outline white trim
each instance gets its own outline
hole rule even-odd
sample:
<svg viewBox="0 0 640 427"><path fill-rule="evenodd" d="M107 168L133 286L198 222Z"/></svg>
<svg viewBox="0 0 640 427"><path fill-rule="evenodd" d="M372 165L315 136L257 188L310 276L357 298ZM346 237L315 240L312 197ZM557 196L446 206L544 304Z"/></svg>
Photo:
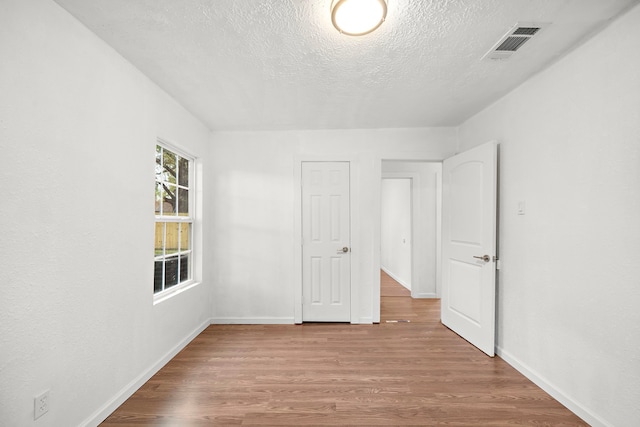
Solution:
<svg viewBox="0 0 640 427"><path fill-rule="evenodd" d="M211 320L206 320L156 362L128 384L112 398L93 414L82 422L79 426L97 426L102 422L141 387L194 339L201 333L211 324Z"/></svg>
<svg viewBox="0 0 640 427"><path fill-rule="evenodd" d="M350 219L351 249L351 281L350 322L354 324L361 323L358 316L360 304L359 298L360 292L360 274L359 265L367 255L360 252L360 194L360 164L355 155L295 155L293 169L294 211L294 277L298 278L299 283L294 283L294 323L298 324L302 323L302 239L302 198L301 194L302 178L302 162L348 162L350 174Z"/></svg>
<svg viewBox="0 0 640 427"><path fill-rule="evenodd" d="M191 255L193 251L190 249L185 251L181 251L169 254L170 255L155 256L154 260L156 261L160 261L168 259L186 255Z"/></svg>
<svg viewBox="0 0 640 427"><path fill-rule="evenodd" d="M373 213L374 224L373 249L373 269L372 274L373 280L371 294L372 313L373 323L380 323L380 272L381 228L381 184L376 186L374 197L374 202L378 209L375 209ZM383 153L374 157L374 176L382 178L382 160L395 160L416 161L437 163L441 163L446 158L442 153L430 152L390 152ZM438 269L435 275L438 281ZM436 288L439 289L439 283L436 283ZM440 250L438 245L438 251Z"/></svg>
<svg viewBox="0 0 640 427"><path fill-rule="evenodd" d="M191 161L195 161L197 157L192 154L187 150L181 147L181 145L173 143L161 137L156 137L156 145L160 145L172 151L176 154ZM191 170L189 178L191 180L192 176L191 175Z"/></svg>
<svg viewBox="0 0 640 427"><path fill-rule="evenodd" d="M218 324L216 325L231 324L237 324L250 325L255 324L259 325L266 324L294 324L294 317L259 317L255 318L231 317L221 317L217 318L211 318L211 325Z"/></svg>
<svg viewBox="0 0 640 427"><path fill-rule="evenodd" d="M161 222L182 223L192 223L193 221L193 217L191 216L155 216L156 220L156 222ZM188 190L191 191L191 189Z"/></svg>
<svg viewBox="0 0 640 427"><path fill-rule="evenodd" d="M360 210L361 198L360 165L357 159L353 158L348 158L349 163L350 175L350 224L351 246L351 281L350 285L351 293L351 324L361 323L360 314L360 290L361 284L360 265L366 258L366 254L362 253L360 226L361 228L361 214Z"/></svg>
<svg viewBox="0 0 640 427"><path fill-rule="evenodd" d="M176 216L155 215L154 227L159 223L164 223L164 231L166 235L166 223L190 224L189 235L189 249L168 255L164 245L162 255L154 257L154 262L166 260L175 256L189 255L189 276L188 280L158 292L153 291L153 306L198 284L201 277L201 266L197 252L201 252L201 230L197 222L198 217L196 213L200 205L196 202L197 197L202 197L197 181L201 178L197 173L197 169L200 165L198 158L178 146L158 136L154 148L154 155L158 146L171 152L175 155L188 161L189 166L187 186L179 185L179 179L176 175L176 197L180 188L185 189L189 192L188 203L189 216L174 215ZM163 264L163 285L166 278ZM193 249L198 244L198 250ZM178 168L179 162L175 161ZM179 226L179 237L181 231Z"/></svg>
<svg viewBox="0 0 640 427"><path fill-rule="evenodd" d="M442 224L442 175L441 171L437 171L436 174L436 292L433 298L440 298L441 294L442 272L442 257L441 246Z"/></svg>
<svg viewBox="0 0 640 427"><path fill-rule="evenodd" d="M293 167L294 219L294 272L294 278L297 278L298 282L293 284L294 292L294 324L302 324L302 308L303 304L302 297L302 289L303 285L302 280L302 160L296 156Z"/></svg>
<svg viewBox="0 0 640 427"><path fill-rule="evenodd" d="M179 294L200 284L201 282L190 280L179 284L154 294L153 297L153 305L158 304L171 298L174 296Z"/></svg>
<svg viewBox="0 0 640 427"><path fill-rule="evenodd" d="M496 346L495 353L506 362L539 387L586 422L593 427L610 427L614 425L605 421L594 414L584 406L567 395L567 394L537 372L500 347Z"/></svg>
<svg viewBox="0 0 640 427"><path fill-rule="evenodd" d="M438 298L437 294L433 293L416 293L415 296L413 295L412 294L412 298L419 299L433 299Z"/></svg>
<svg viewBox="0 0 640 427"><path fill-rule="evenodd" d="M439 294L441 275L441 255L440 246L441 224L441 190L440 173L436 172L435 217L436 234L434 243L436 248L435 271L435 292L421 292L429 279L422 274L419 267L422 263L423 251L424 246L419 246L416 250L416 245L421 244L421 238L426 232L425 224L414 219L426 214L426 209L431 207L430 198L428 202L421 191L422 187L421 174L417 172L406 171L396 172L382 172L382 160L380 166L380 174L382 179L411 179L411 284L410 289L412 298L438 298ZM377 253L380 268L404 286L408 288L405 283L389 272L380 262L380 249ZM408 160L414 162L441 164L437 161L417 160ZM381 213L379 213L380 224L378 228L381 234ZM380 207L382 202L380 193Z"/></svg>

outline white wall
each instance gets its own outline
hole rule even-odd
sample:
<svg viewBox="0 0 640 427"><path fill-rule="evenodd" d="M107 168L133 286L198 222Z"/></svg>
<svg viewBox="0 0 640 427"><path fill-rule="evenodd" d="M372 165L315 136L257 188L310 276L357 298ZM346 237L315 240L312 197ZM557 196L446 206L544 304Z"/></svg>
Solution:
<svg viewBox="0 0 640 427"><path fill-rule="evenodd" d="M640 7L635 7L603 32L460 127L461 151L492 139L500 141L500 254L503 264L499 277L497 330L499 351L505 358L539 382L593 425L640 426L640 230L640 54ZM516 215L518 201L526 201L526 215Z"/></svg>
<svg viewBox="0 0 640 427"><path fill-rule="evenodd" d="M301 287L299 269L294 248L296 243L296 207L295 164L303 160L324 158L350 159L357 172L356 180L352 184L352 211L357 227L352 233L358 240L353 242L352 265L359 277L353 284L358 292L355 317L358 322L370 322L376 319L376 288L379 284L379 233L381 158L444 158L455 152L456 132L451 128L432 129L356 130L266 132L219 132L212 135L212 187L208 195L216 202L212 209L214 227L209 235L213 244L211 260L215 279L213 309L214 321L225 323L279 322L292 324L295 313L295 291Z"/></svg>
<svg viewBox="0 0 640 427"><path fill-rule="evenodd" d="M398 282L411 291L412 243L411 238L412 234L411 213L412 202L411 198L412 182L411 178L383 178L381 182L381 266L383 270Z"/></svg>
<svg viewBox="0 0 640 427"><path fill-rule="evenodd" d="M57 5L49 0L3 0L0 15L0 145L3 160L0 175L3 190L0 204L1 238L0 253L0 426L72 426L98 423L127 391L133 391L165 357L170 355L210 320L210 288L206 282L154 307L153 303L154 181L154 149L157 136L179 144L206 163L208 130L147 79ZM33 422L34 395L50 389L50 412ZM203 282L209 281L205 270Z"/></svg>

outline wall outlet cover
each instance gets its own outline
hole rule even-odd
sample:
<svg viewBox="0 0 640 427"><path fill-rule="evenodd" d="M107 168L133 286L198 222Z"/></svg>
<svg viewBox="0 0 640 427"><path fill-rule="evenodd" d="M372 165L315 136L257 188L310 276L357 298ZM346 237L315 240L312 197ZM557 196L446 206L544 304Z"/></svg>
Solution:
<svg viewBox="0 0 640 427"><path fill-rule="evenodd" d="M49 411L49 390L46 391L39 395L35 397L34 402L34 421Z"/></svg>

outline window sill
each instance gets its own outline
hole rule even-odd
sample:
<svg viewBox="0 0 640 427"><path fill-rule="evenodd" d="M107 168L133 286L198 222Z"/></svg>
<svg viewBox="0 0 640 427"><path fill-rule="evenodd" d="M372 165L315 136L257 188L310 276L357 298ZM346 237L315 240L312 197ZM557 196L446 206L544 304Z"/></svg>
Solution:
<svg viewBox="0 0 640 427"><path fill-rule="evenodd" d="M153 299L153 305L161 303L175 296L196 286L202 282L193 281L189 281L178 285L177 285L161 292L154 294Z"/></svg>

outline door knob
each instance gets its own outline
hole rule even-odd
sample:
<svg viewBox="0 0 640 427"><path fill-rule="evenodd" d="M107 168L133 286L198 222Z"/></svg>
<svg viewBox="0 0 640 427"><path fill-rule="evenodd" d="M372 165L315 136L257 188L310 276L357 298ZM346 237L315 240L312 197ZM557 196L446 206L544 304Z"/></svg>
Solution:
<svg viewBox="0 0 640 427"><path fill-rule="evenodd" d="M343 248L338 250L338 253L345 253L349 252L349 247L345 247L347 246L343 247Z"/></svg>
<svg viewBox="0 0 640 427"><path fill-rule="evenodd" d="M484 255L482 256L473 256L473 258L481 259L485 262L489 262L491 258L490 257L489 255Z"/></svg>

